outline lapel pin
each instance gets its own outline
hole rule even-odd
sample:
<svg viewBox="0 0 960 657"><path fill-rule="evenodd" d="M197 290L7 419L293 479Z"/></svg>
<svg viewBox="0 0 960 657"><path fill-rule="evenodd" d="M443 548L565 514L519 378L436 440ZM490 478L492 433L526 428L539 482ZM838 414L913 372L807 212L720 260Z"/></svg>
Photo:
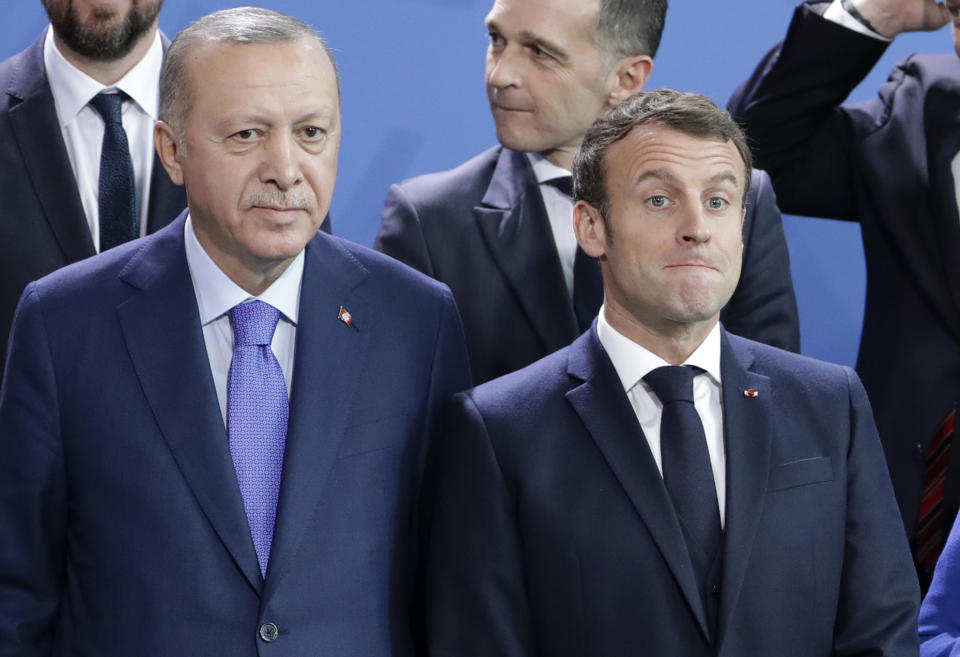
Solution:
<svg viewBox="0 0 960 657"><path fill-rule="evenodd" d="M338 315L338 319L343 322L349 327L353 328L353 318L350 312L346 310L343 306L340 306Z"/></svg>
<svg viewBox="0 0 960 657"><path fill-rule="evenodd" d="M752 388L749 389L745 390L744 391L744 396L748 397L749 398L756 398L759 394L757 390Z"/></svg>

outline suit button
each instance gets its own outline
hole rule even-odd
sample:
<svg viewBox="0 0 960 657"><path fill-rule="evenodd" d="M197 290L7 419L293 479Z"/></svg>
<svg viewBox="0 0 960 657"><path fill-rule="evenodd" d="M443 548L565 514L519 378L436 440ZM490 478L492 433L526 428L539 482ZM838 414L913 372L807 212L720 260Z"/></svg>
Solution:
<svg viewBox="0 0 960 657"><path fill-rule="evenodd" d="M717 584L713 584L710 589L710 594L714 597L718 597L720 593L720 586Z"/></svg>
<svg viewBox="0 0 960 657"><path fill-rule="evenodd" d="M272 622L265 622L259 626L259 635L262 640L269 643L277 639L279 634L278 626Z"/></svg>

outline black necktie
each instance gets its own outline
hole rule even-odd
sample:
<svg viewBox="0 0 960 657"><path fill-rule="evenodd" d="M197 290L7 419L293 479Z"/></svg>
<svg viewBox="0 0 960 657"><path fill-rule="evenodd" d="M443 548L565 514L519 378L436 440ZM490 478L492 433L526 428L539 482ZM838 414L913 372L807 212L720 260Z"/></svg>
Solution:
<svg viewBox="0 0 960 657"><path fill-rule="evenodd" d="M573 306L579 329L581 333L587 329L597 315L603 300L603 287L601 269L598 260L589 256L578 245L576 251L573 274ZM545 181L572 199L573 199L573 185L572 176L565 176Z"/></svg>
<svg viewBox="0 0 960 657"><path fill-rule="evenodd" d="M652 371L643 378L663 404L661 423L661 453L664 482L684 531L691 558L699 580L703 584L719 548L721 540L719 510L714 480L703 426L693 401L693 379L702 369L684 366L663 366Z"/></svg>
<svg viewBox="0 0 960 657"><path fill-rule="evenodd" d="M99 93L88 104L99 113L105 123L100 164L98 202L101 252L135 238L139 235L136 207L133 167L126 133L121 122L122 103L128 97L121 93Z"/></svg>

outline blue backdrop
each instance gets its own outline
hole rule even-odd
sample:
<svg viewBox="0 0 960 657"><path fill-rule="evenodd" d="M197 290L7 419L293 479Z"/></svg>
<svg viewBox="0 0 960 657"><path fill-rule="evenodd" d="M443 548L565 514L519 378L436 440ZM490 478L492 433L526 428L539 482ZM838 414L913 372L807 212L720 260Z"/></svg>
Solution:
<svg viewBox="0 0 960 657"><path fill-rule="evenodd" d="M342 78L344 126L338 182L332 209L335 233L366 245L372 244L388 184L418 174L452 167L495 142L483 85L484 55L487 39L482 21L493 0L340 0L333 2L294 0L261 0L261 5L299 17L317 28L335 51ZM738 0L732 3L672 0L665 33L648 88L669 87L705 93L722 105L763 54L784 34L795 4L793 0ZM803 350L807 355L853 365L862 323L865 273L858 225L808 218L784 217L800 309ZM1 0L7 19L0 26L0 60L19 51L36 39L47 22L39 0ZM871 97L895 62L912 51L948 52L953 49L948 27L936 33L901 35L874 72L851 96L854 101ZM198 16L236 4L211 0L167 0L160 17L161 28L170 36Z"/></svg>

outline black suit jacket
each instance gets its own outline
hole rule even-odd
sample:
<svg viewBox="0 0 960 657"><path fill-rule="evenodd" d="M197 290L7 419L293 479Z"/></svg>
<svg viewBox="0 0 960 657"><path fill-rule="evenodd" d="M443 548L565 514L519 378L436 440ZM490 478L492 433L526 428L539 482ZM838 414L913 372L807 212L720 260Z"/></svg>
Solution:
<svg viewBox="0 0 960 657"><path fill-rule="evenodd" d="M0 63L0 198L4 199L0 213L0 352L5 352L14 309L26 284L67 264L92 256L96 253L59 125L53 97L45 72L43 58L44 33L26 50ZM147 230L152 232L172 221L187 204L184 189L173 184L159 160L155 155L150 188ZM0 355L0 372L4 356Z"/></svg>
<svg viewBox="0 0 960 657"><path fill-rule="evenodd" d="M390 187L374 247L447 284L453 292L464 321L475 384L518 369L574 341L579 331L539 187L526 155L498 146L481 154L450 171L420 176ZM744 228L744 263L740 284L721 318L729 331L798 352L799 329L787 247L773 193L764 173L755 171Z"/></svg>
<svg viewBox="0 0 960 657"><path fill-rule="evenodd" d="M923 454L941 424L960 399L960 227L950 162L960 150L960 62L955 54L912 56L900 62L874 100L848 105L840 104L883 54L887 44L822 19L815 4L798 7L784 42L775 47L729 101L732 114L745 125L759 165L770 171L781 206L789 213L858 221L861 228L867 267L866 304L857 368L870 396L906 529L912 536L918 515L925 467ZM960 458L951 458L945 499L946 529L960 504Z"/></svg>
<svg viewBox="0 0 960 657"><path fill-rule="evenodd" d="M428 571L428 626L433 657L669 656L674 657L825 657L836 655L917 656L918 587L866 395L853 371L724 334L721 355L722 399L727 481L722 567L703 591L697 585L680 526L663 481L623 387L593 327L571 345L529 367L457 396L444 425L439 484Z"/></svg>

